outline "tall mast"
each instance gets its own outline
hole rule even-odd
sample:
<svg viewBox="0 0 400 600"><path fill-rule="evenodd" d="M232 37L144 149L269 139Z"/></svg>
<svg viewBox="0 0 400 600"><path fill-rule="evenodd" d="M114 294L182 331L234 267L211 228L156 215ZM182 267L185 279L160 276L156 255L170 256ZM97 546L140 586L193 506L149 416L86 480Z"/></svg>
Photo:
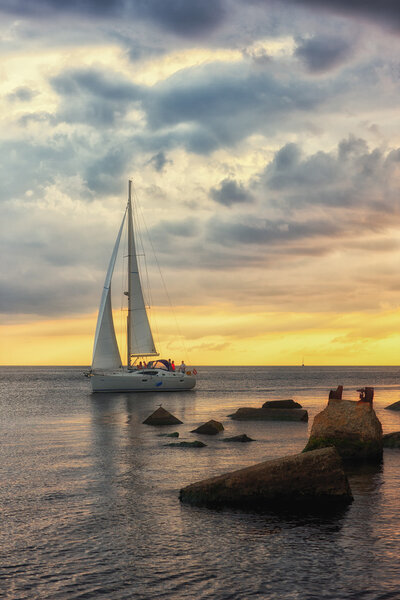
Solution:
<svg viewBox="0 0 400 600"><path fill-rule="evenodd" d="M138 259L136 249L133 225L132 186L132 181L129 179L129 184L128 205L127 209L128 215L128 305L127 328L127 366L130 367L132 357L156 356L158 355L155 347L145 305L139 271Z"/></svg>
<svg viewBox="0 0 400 600"><path fill-rule="evenodd" d="M131 197L132 181L129 179L128 190L128 305L127 328L127 367L129 368L131 365L132 343L131 338L131 325L132 311L131 307L132 305L131 300L133 291L132 278L132 251L134 250L133 241L133 229L132 206Z"/></svg>

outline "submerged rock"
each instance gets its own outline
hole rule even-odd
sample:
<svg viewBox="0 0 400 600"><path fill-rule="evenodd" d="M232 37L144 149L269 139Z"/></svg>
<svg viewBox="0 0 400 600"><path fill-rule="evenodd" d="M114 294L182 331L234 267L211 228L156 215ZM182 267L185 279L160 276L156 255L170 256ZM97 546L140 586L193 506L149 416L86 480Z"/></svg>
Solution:
<svg viewBox="0 0 400 600"><path fill-rule="evenodd" d="M335 446L342 458L346 460L358 460L362 459L375 460L380 460L383 452L382 433L382 427L370 402L359 402L340 400L330 400L326 408L315 416L309 440L303 452L329 446Z"/></svg>
<svg viewBox="0 0 400 600"><path fill-rule="evenodd" d="M245 443L255 441L255 440L249 437L245 434L241 434L241 435L234 436L232 437L226 438L222 441L227 442L234 442Z"/></svg>
<svg viewBox="0 0 400 600"><path fill-rule="evenodd" d="M164 433L158 434L158 437L179 438L179 432L173 432L171 433Z"/></svg>
<svg viewBox="0 0 400 600"><path fill-rule="evenodd" d="M209 435L215 435L224 430L223 424L219 422L214 420L209 420L209 421L203 424L194 430L191 431L191 433L195 433Z"/></svg>
<svg viewBox="0 0 400 600"><path fill-rule="evenodd" d="M389 448L400 448L400 432L394 432L383 435L383 446Z"/></svg>
<svg viewBox="0 0 400 600"><path fill-rule="evenodd" d="M400 409L400 401L398 401L386 407L385 408L385 409L390 410L399 411Z"/></svg>
<svg viewBox="0 0 400 600"><path fill-rule="evenodd" d="M242 407L237 410L235 414L229 415L233 420L246 420L269 421L273 420L286 421L301 421L308 422L308 414L307 410L295 408L286 409L278 408L260 408Z"/></svg>
<svg viewBox="0 0 400 600"><path fill-rule="evenodd" d="M178 424L183 424L178 418L174 416L162 407L161 406L156 410L142 423L145 424L157 426L169 425Z"/></svg>
<svg viewBox="0 0 400 600"><path fill-rule="evenodd" d="M267 409L276 409L280 408L285 409L302 409L302 405L296 402L292 399L286 399L288 400L284 400L266 401L262 406L262 408Z"/></svg>
<svg viewBox="0 0 400 600"><path fill-rule="evenodd" d="M188 447L197 448L206 447L206 444L198 440L194 440L196 441L184 441L166 444L164 445L167 447Z"/></svg>
<svg viewBox="0 0 400 600"><path fill-rule="evenodd" d="M349 504L352 500L352 496L348 481L343 469L340 457L334 448L327 448L263 462L243 469L194 483L180 490L180 500L194 505L216 508L230 507L268 511L293 511L313 509L321 509Z"/></svg>

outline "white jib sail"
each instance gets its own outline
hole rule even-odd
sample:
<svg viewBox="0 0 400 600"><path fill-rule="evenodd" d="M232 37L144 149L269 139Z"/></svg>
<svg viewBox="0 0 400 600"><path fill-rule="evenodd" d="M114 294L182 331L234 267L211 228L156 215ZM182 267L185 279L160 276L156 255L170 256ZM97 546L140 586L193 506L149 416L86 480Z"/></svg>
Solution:
<svg viewBox="0 0 400 600"><path fill-rule="evenodd" d="M121 237L126 215L126 211L119 231L111 257L106 276L100 304L97 322L93 352L92 365L92 369L112 369L119 368L122 364L115 333L112 314L111 297L111 282Z"/></svg>
<svg viewBox="0 0 400 600"><path fill-rule="evenodd" d="M128 351L131 356L157 355L157 354L145 306L140 278L133 230L131 202L129 200L128 219L128 240L129 246L128 250L129 256L129 285L128 298L129 302L128 315Z"/></svg>

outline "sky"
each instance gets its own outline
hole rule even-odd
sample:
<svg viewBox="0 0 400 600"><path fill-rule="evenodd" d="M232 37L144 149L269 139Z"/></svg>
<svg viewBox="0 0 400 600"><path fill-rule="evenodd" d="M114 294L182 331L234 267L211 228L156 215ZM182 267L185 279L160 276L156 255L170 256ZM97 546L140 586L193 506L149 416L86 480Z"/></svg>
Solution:
<svg viewBox="0 0 400 600"><path fill-rule="evenodd" d="M0 364L90 365L97 311L108 262L126 204L128 179L133 179L140 220L147 225L142 236L151 286L150 313L160 354L197 365L300 365L397 365L400 359L400 111L400 3L392 1L328 0L76 0L66 3L53 0L0 0L0 84L1 88L0 185ZM113 298L116 324L123 348L123 324L126 314L115 294Z"/></svg>

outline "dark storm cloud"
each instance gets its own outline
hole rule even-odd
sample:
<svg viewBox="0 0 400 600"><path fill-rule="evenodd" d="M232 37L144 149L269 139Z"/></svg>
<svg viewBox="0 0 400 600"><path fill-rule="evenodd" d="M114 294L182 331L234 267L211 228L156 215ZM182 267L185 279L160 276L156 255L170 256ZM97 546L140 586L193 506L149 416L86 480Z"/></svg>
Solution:
<svg viewBox="0 0 400 600"><path fill-rule="evenodd" d="M286 145L277 152L273 160L266 170L265 174L268 188L277 190L296 186L310 186L322 184L328 184L336 180L338 173L337 160L329 154L321 151L316 153L310 157L301 160L301 149L295 144L291 143Z"/></svg>
<svg viewBox="0 0 400 600"><path fill-rule="evenodd" d="M302 60L309 71L315 73L320 73L328 71L344 62L352 53L352 45L344 39L333 37L317 36L310 39L300 40L294 54Z"/></svg>
<svg viewBox="0 0 400 600"><path fill-rule="evenodd" d="M85 15L89 17L106 18L112 17L132 19L133 24L138 20L146 20L162 29L184 37L188 37L208 33L221 24L224 19L225 13L223 0L192 0L188 1L178 0L72 0L62 2L54 0L0 0L0 10L22 16L28 16L48 18L57 13L62 14Z"/></svg>
<svg viewBox="0 0 400 600"><path fill-rule="evenodd" d="M162 172L166 164L171 163L172 165L172 161L167 159L163 151L159 151L158 153L151 157L147 164L151 164L156 171L158 172Z"/></svg>
<svg viewBox="0 0 400 600"><path fill-rule="evenodd" d="M117 194L123 191L123 180L122 176L126 171L134 156L134 151L130 143L124 143L124 144L112 146L104 151L97 159L93 155L85 162L84 167L81 171L89 189L97 195L103 196L110 194Z"/></svg>
<svg viewBox="0 0 400 600"><path fill-rule="evenodd" d="M119 101L124 100L129 101L138 99L141 95L141 88L130 82L120 77L115 73L111 76L107 75L103 72L90 69L82 70L78 69L64 72L57 76L52 78L50 82L55 91L64 96L76 96L80 94L87 94L93 96L98 96L107 101Z"/></svg>
<svg viewBox="0 0 400 600"><path fill-rule="evenodd" d="M37 93L37 92L26 86L22 86L15 89L14 91L7 95L7 99L11 101L29 102Z"/></svg>
<svg viewBox="0 0 400 600"><path fill-rule="evenodd" d="M137 108L142 110L146 118L141 125L148 127L140 133L136 128L135 133L136 141L142 148L154 153L180 146L193 153L208 154L222 146L231 146L255 132L273 133L285 124L277 119L316 109L332 97L333 90L329 82L305 81L294 78L280 78L278 74L255 71L246 63L237 65L216 63L215 64L185 69L151 87L136 85L114 72L105 73L91 69L66 71L49 80L53 88L59 94L61 101L54 118L59 122L91 125L97 128L110 128L122 121L130 109Z"/></svg>
<svg viewBox="0 0 400 600"><path fill-rule="evenodd" d="M243 217L239 219L236 217L229 221L225 221L213 218L208 225L208 236L210 241L215 242L224 246L235 246L238 244L265 245L272 246L272 245L289 243L312 238L329 236L331 239L337 237L341 232L341 226L328 218L325 220L312 220L302 223L280 219L275 221L262 219L253 222Z"/></svg>
<svg viewBox="0 0 400 600"><path fill-rule="evenodd" d="M396 27L400 27L400 3L396 0L382 0L378 2L374 0L291 0L293 3L306 6L310 6L314 8L328 9L333 12L347 14L364 17L371 19L380 21ZM269 5L268 0L258 0L259 3Z"/></svg>
<svg viewBox="0 0 400 600"><path fill-rule="evenodd" d="M155 131L164 127L172 127L183 124L200 128L188 134L187 148L196 152L209 152L219 146L229 146L246 137L255 131L274 131L283 124L277 122L278 115L285 115L312 110L321 105L330 95L329 88L318 82L305 82L292 78L285 80L267 72L255 72L246 65L236 65L216 64L184 70L154 86L142 104L146 111L149 128Z"/></svg>
<svg viewBox="0 0 400 600"><path fill-rule="evenodd" d="M308 156L303 156L300 147L295 144L288 144L278 151L259 178L261 187L278 192L279 202L293 206L314 205L360 207L379 210L381 214L378 220L390 214L396 206L400 209L400 204L396 197L398 193L397 174L400 152L395 150L385 153L379 148L369 149L365 140L351 136L339 142L336 150L329 153L320 151Z"/></svg>
<svg viewBox="0 0 400 600"><path fill-rule="evenodd" d="M225 206L231 206L238 203L247 203L252 202L252 197L250 193L246 191L243 185L238 183L234 180L227 178L220 182L220 186L216 188L211 188L210 194L214 201Z"/></svg>
<svg viewBox="0 0 400 600"><path fill-rule="evenodd" d="M91 69L67 71L49 80L53 88L63 100L57 114L57 120L69 123L83 123L98 126L105 126L109 127L115 124L116 119L123 117L131 106L142 97L143 92L141 88L114 73L108 74Z"/></svg>
<svg viewBox="0 0 400 600"><path fill-rule="evenodd" d="M191 36L200 34L212 30L216 27L223 21L225 14L223 3L221 0L192 0L188 1L178 0L138 0L132 3L133 8L136 15L149 19L165 29L184 36Z"/></svg>

